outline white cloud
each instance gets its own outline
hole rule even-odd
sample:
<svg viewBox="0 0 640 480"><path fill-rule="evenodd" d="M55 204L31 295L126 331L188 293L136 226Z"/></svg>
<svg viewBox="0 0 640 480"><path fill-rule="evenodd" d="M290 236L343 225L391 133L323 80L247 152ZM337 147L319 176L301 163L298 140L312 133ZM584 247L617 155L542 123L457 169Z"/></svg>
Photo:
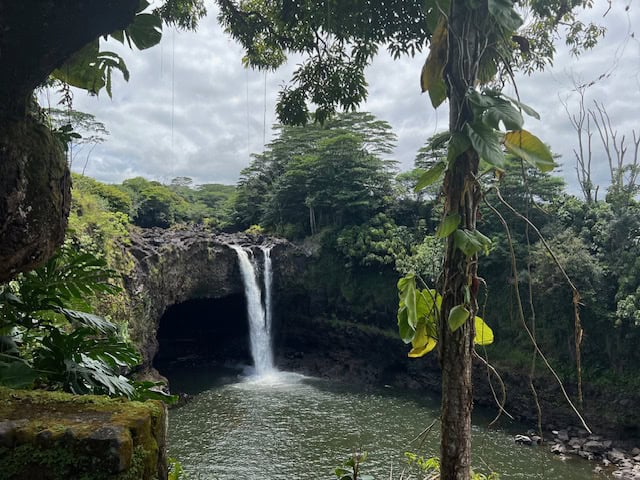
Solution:
<svg viewBox="0 0 640 480"><path fill-rule="evenodd" d="M122 53L131 73L130 83L116 77L113 87L113 100L104 94L97 99L80 92L75 93L74 108L94 114L111 132L109 140L93 149L85 173L107 182L118 182L135 175L167 181L176 176L190 176L198 183L235 183L241 170L249 164L251 152L262 152L263 138L270 139L270 127L275 121L274 107L280 86L288 81L298 58L276 72L264 73L244 70L241 63L243 53L238 45L231 41L217 24L215 11L202 21L198 32L175 32L166 28L161 46L142 52L133 52L116 44L108 47ZM559 99L567 99L571 108L576 108L575 97L571 95L571 76L590 82L604 72L610 75L589 89L588 102L596 98L605 104L616 127L622 132L640 131L637 110L640 103L640 42L631 36L634 25L640 24L640 9L633 6L628 12L624 10L625 2L617 2L605 18L601 18L606 2L600 1L589 14L591 18L608 26L608 34L594 50L576 59L560 48L554 67L529 77L517 78L521 99L539 111L542 121L527 119L527 127L548 143L562 158L564 173L576 192L572 150L577 140ZM419 94L419 74L425 55L394 61L383 51L367 72L370 98L362 108L390 122L399 138L395 156L403 169L410 168L417 150L429 136L447 127L448 117L446 106L434 112L426 95ZM607 169L599 158L595 172L599 182L605 184ZM81 170L86 158L77 160L74 168Z"/></svg>

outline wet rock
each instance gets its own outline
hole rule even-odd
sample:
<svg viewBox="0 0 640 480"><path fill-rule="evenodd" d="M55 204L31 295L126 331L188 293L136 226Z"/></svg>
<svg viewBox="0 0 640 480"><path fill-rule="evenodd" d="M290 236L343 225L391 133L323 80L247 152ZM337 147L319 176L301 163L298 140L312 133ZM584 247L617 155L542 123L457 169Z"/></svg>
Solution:
<svg viewBox="0 0 640 480"><path fill-rule="evenodd" d="M591 461L595 459L595 455L593 453L582 450L578 452L578 456L579 456L587 460Z"/></svg>
<svg viewBox="0 0 640 480"><path fill-rule="evenodd" d="M541 445L542 443L542 437L535 435L533 435L530 437L533 444L537 445Z"/></svg>
<svg viewBox="0 0 640 480"><path fill-rule="evenodd" d="M584 439L580 439L576 437L572 437L567 444L571 447L575 449L580 449L584 443Z"/></svg>
<svg viewBox="0 0 640 480"><path fill-rule="evenodd" d="M570 438L568 434L567 430L559 430L557 436L558 440L565 442L568 442Z"/></svg>
<svg viewBox="0 0 640 480"><path fill-rule="evenodd" d="M132 461L133 447L133 443L131 435L129 431L121 426L110 425L99 428L90 434L85 441L85 447L88 453L100 459L105 469L111 473L119 473L129 469Z"/></svg>
<svg viewBox="0 0 640 480"><path fill-rule="evenodd" d="M589 440L582 445L582 450L588 452L596 454L600 454L605 453L606 449L602 442L595 440Z"/></svg>
<svg viewBox="0 0 640 480"><path fill-rule="evenodd" d="M555 443L551 448L551 452L558 455L563 454L565 454L567 450L565 446L564 445L560 443Z"/></svg>
<svg viewBox="0 0 640 480"><path fill-rule="evenodd" d="M624 453L616 449L611 450L606 453L606 458L615 464L619 464L623 462L624 461L626 457Z"/></svg>
<svg viewBox="0 0 640 480"><path fill-rule="evenodd" d="M533 443L531 438L525 435L516 435L514 439L515 443L523 445L532 445L532 443Z"/></svg>

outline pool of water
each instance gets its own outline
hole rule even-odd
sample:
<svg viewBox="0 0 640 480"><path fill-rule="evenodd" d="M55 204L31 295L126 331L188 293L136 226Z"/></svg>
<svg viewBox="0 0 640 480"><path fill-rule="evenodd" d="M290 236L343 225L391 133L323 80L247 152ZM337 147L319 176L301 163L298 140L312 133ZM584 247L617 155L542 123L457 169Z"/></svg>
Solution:
<svg viewBox="0 0 640 480"><path fill-rule="evenodd" d="M411 451L427 457L438 455L438 425L422 438L417 438L438 416L439 402L426 394L385 388L379 389L345 385L284 372L258 381L229 370L222 371L190 370L163 370L170 380L173 390L194 394L193 399L186 406L170 411L169 430L169 456L179 459L189 479L230 480L336 479L332 471L356 449L369 453L361 471L378 479L399 479L407 464L404 452ZM581 459L562 460L544 448L520 446L513 443L513 433L519 430L487 429L489 419L479 410L474 413L473 442L473 464L478 471L497 471L502 479L552 479L577 480L610 478L591 473L595 465ZM402 478L407 479L408 469Z"/></svg>

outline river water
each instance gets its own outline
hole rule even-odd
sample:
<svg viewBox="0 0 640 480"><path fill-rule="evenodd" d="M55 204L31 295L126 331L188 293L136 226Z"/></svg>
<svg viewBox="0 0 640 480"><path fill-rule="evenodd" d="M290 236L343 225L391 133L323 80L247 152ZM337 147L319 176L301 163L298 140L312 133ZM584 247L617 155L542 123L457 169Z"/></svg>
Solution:
<svg viewBox="0 0 640 480"><path fill-rule="evenodd" d="M427 457L438 455L437 424L422 444L416 438L438 416L438 402L416 393L384 388L379 389L339 384L280 372L258 380L239 375L237 371L209 371L189 369L162 371L171 381L173 390L194 394L194 398L186 406L170 411L169 434L169 456L179 459L190 480L282 480L292 478L304 480L334 480L333 469L345 460L356 449L368 452L368 459L362 466L361 473L373 475L376 480L418 479L407 470L401 478L401 472L408 466L403 452L411 451ZM486 429L490 419L477 410L474 414L474 468L485 473L492 470L499 473L501 479L546 479L580 480L611 478L591 473L595 465L581 459L562 460L544 448L514 445L513 436L519 427L511 431Z"/></svg>

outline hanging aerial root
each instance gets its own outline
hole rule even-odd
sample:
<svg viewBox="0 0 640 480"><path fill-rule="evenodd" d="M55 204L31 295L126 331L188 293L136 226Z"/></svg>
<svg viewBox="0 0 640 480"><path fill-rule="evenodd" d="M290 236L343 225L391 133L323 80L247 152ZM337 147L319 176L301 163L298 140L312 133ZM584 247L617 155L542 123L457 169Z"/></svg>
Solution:
<svg viewBox="0 0 640 480"><path fill-rule="evenodd" d="M578 401L581 406L583 402L582 381L581 358L581 346L583 334L583 330L581 324L579 309L581 297L577 288L560 263L557 257L538 228L525 216L512 207L509 203L505 201L498 188L494 187L497 195L501 203L533 229L536 233L547 251L562 274L566 281L572 291L572 301L574 309L575 348L576 350L576 366L578 381ZM500 217L502 222L505 220Z"/></svg>
<svg viewBox="0 0 640 480"><path fill-rule="evenodd" d="M510 230L507 223L504 218L497 209L490 204L485 197L483 199L488 208L495 214L503 226L508 240L512 268L512 272L514 279L519 316L522 324L534 347L547 368L556 380L567 402L587 431L592 433L586 422L571 400L566 390L562 381L541 350L534 336L526 323L522 301L519 289L519 282L514 249ZM577 293L577 290L562 267L559 264L554 254L538 229L525 217L518 212L505 201L496 187L493 187L499 199L507 208L532 227L536 232L569 283L572 289ZM578 316L577 322L580 321Z"/></svg>
<svg viewBox="0 0 640 480"><path fill-rule="evenodd" d="M515 418L504 408L506 401L506 387L501 377L495 368L484 358L474 350L474 356L487 366L487 379L495 401L499 409L497 416L490 422L488 426L495 424L503 413L508 416L512 421ZM490 373L493 373L498 380L501 388L501 398L499 401L491 379Z"/></svg>

